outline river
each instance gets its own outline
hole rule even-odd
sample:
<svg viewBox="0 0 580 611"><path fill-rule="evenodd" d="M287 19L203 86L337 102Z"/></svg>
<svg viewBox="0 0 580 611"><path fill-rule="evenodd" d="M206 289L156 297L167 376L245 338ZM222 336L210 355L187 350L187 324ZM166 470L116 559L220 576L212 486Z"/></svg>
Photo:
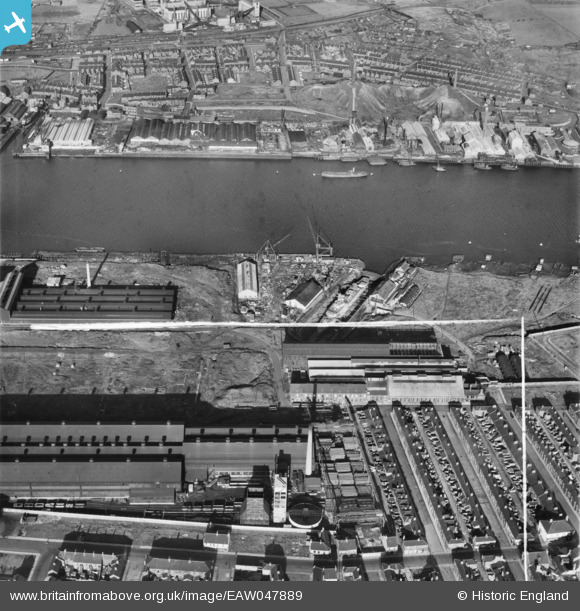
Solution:
<svg viewBox="0 0 580 611"><path fill-rule="evenodd" d="M50 161L42 159L14 159L7 150L0 158L1 248L4 252L29 252L36 249L71 250L80 246L100 246L117 251L162 250L197 253L253 252L268 239L275 241L290 233L279 249L286 252L312 252L314 245L308 219L323 231L333 243L336 255L361 258L370 270L382 272L388 263L402 255L426 256L429 263L445 264L453 254L463 253L467 259L480 260L486 255L515 262L549 261L576 265L579 229L580 171L523 168L516 172L474 170L472 166L448 166L446 173L434 172L428 164L404 168L391 162L386 166L369 166L363 161L356 166L373 174L363 179L322 179L321 170L348 170L351 166L339 162L222 160L57 158Z"/></svg>

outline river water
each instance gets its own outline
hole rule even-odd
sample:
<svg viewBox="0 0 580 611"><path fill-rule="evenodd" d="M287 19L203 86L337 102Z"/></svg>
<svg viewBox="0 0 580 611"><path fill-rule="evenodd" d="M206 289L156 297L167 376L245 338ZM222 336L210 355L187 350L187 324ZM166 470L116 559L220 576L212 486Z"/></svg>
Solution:
<svg viewBox="0 0 580 611"><path fill-rule="evenodd" d="M80 246L101 246L113 251L137 251L162 250L196 253L253 252L268 239L274 241L292 233L279 247L283 252L312 252L314 245L308 221L321 228L334 244L336 255L363 259L369 269L380 272L399 255L426 256L429 263L445 264L453 254L463 253L467 259L480 260L488 253L497 259L528 263L542 257L549 261L575 265L578 251L580 184L580 171L523 168L516 172L474 170L471 166L448 166L446 173L434 172L428 164L405 168L392 163L378 167L356 164L373 175L363 179L322 179L321 170L350 170L350 164L304 160L280 161L145 159L14 159L7 150L0 158L1 248L4 252L29 252L37 249L70 250Z"/></svg>

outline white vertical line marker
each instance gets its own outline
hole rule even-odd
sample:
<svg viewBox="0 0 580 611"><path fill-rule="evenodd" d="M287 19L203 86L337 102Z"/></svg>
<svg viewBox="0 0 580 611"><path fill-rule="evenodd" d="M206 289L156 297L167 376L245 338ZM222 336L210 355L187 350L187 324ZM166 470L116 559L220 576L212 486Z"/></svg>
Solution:
<svg viewBox="0 0 580 611"><path fill-rule="evenodd" d="M522 410L522 467L523 483L522 487L523 495L523 538L524 576L525 581L528 581L528 538L527 507L527 446L526 423L526 397L525 378L526 374L525 369L525 335L524 318L522 315L521 322L521 370Z"/></svg>

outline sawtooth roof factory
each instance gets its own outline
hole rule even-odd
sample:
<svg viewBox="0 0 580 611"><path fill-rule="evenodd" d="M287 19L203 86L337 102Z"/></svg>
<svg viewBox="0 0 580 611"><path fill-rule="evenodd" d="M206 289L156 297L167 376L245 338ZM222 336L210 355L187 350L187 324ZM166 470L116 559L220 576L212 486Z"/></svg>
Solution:
<svg viewBox="0 0 580 611"><path fill-rule="evenodd" d="M336 403L341 405L347 397L352 404L362 405L372 401L383 404L398 403L412 405L428 402L438 405L464 402L466 398L462 373L455 360L445 355L432 329L349 329L327 328L322 330L303 329L287 331L283 347L285 365L291 373L291 397L294 404L322 405Z"/></svg>
<svg viewBox="0 0 580 611"><path fill-rule="evenodd" d="M70 422L52 423L27 421L3 423L0 450L0 486L4 494L18 496L110 497L155 498L173 502L175 492L182 490L183 464L182 448L184 432L183 423L115 423L93 422L88 423Z"/></svg>
<svg viewBox="0 0 580 611"><path fill-rule="evenodd" d="M156 395L83 396L67 395L4 395L0 413L3 423L0 441L0 486L3 494L14 497L111 498L129 499L132 503L149 502L173 504L176 496L194 482L206 482L206 488L215 487L242 492L249 488L261 488L262 496L254 492L246 503L249 512L256 503L263 508L265 500L269 503L270 492L277 486L277 521L286 521L287 474L293 472L312 473L314 461L312 429L308 426L241 426L237 427L201 426L163 417L184 415L191 406L191 397L187 395L160 396ZM143 420L126 422L126 413L138 413ZM102 421L81 420L89 414L100 414ZM157 413L154 422L143 419ZM274 473L282 474L273 482Z"/></svg>
<svg viewBox="0 0 580 611"><path fill-rule="evenodd" d="M175 122L165 121L161 119L136 119L129 135L128 143L130 147L134 148L142 146L162 146L197 147L206 148L211 151L228 150L235 150L254 153L257 149L257 143L256 124L247 122L187 122L179 121Z"/></svg>

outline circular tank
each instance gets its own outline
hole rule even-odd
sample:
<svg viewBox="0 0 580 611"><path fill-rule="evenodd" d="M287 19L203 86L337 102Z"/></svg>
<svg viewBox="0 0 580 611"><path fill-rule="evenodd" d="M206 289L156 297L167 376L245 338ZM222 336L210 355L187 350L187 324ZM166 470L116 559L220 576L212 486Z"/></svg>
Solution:
<svg viewBox="0 0 580 611"><path fill-rule="evenodd" d="M288 514L289 522L295 527L305 529L315 528L320 525L324 514L322 507L312 502L303 501L294 505L289 509Z"/></svg>

